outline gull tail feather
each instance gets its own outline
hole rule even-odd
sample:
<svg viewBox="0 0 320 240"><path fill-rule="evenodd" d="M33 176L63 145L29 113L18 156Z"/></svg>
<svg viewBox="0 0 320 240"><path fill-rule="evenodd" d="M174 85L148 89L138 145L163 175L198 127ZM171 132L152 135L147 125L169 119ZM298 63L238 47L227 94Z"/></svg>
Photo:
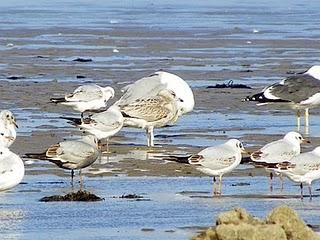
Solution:
<svg viewBox="0 0 320 240"><path fill-rule="evenodd" d="M82 121L81 118L66 117L63 117L63 116L59 118L63 119L68 120L68 124L69 123L72 125L76 126L81 125Z"/></svg>
<svg viewBox="0 0 320 240"><path fill-rule="evenodd" d="M189 155L187 156L167 156L163 157L163 160L172 161L180 163L190 164L189 163L188 159L193 155Z"/></svg>
<svg viewBox="0 0 320 240"><path fill-rule="evenodd" d="M24 157L28 158L37 159L47 159L46 152L42 152L44 153L26 153L25 152Z"/></svg>

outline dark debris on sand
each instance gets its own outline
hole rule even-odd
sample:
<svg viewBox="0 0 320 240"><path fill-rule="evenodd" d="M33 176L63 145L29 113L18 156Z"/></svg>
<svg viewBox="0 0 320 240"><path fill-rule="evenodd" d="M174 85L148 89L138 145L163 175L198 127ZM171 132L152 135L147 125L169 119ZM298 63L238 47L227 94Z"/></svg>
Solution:
<svg viewBox="0 0 320 240"><path fill-rule="evenodd" d="M213 86L209 86L205 87L208 89L213 88L230 88L234 89L232 88L249 89L253 89L249 86L244 84L237 84L233 83L233 80L231 80L227 83L219 84L217 84Z"/></svg>
<svg viewBox="0 0 320 240"><path fill-rule="evenodd" d="M72 61L77 62L92 62L93 60L89 58L75 58L77 59L73 59Z"/></svg>
<svg viewBox="0 0 320 240"><path fill-rule="evenodd" d="M105 199L103 198L101 198L94 194L87 191L84 191L80 190L76 192L72 192L65 195L56 195L44 197L39 200L41 202L46 202L65 201L81 201L86 202L101 201Z"/></svg>
<svg viewBox="0 0 320 240"><path fill-rule="evenodd" d="M143 197L143 196L135 194L124 194L118 197L112 197L115 198L126 199L130 200L141 201L151 201L150 199L146 198Z"/></svg>

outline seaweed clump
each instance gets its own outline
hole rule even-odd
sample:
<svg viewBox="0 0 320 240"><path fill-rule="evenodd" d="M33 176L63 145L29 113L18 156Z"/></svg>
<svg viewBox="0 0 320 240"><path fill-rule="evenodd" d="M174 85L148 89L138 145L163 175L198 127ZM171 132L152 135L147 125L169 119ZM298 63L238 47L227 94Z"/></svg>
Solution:
<svg viewBox="0 0 320 240"><path fill-rule="evenodd" d="M101 201L105 199L100 197L94 194L87 191L80 190L76 192L72 192L65 195L56 195L44 197L39 200L41 202L47 202L66 201L79 201L88 202Z"/></svg>

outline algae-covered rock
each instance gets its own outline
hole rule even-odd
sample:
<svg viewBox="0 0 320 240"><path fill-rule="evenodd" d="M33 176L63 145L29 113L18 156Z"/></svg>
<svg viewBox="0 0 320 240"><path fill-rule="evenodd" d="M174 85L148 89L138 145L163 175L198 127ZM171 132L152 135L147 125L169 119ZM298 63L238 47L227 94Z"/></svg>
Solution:
<svg viewBox="0 0 320 240"><path fill-rule="evenodd" d="M273 224L268 225L264 224L258 225L253 225L246 223L241 223L237 225L231 224L223 224L216 227L216 232L219 240L236 240L234 239L241 240L268 240L272 239L283 240L287 240L285 232L279 225Z"/></svg>
<svg viewBox="0 0 320 240"><path fill-rule="evenodd" d="M295 211L286 206L282 206L272 210L265 221L254 217L247 213L245 209L237 208L233 210L220 214L217 219L217 225L215 228L211 228L192 239L197 240L269 240L273 239L280 240L320 240L320 236L315 233L303 222Z"/></svg>
<svg viewBox="0 0 320 240"><path fill-rule="evenodd" d="M255 218L246 211L245 209L241 208L235 208L235 209L220 214L217 219L216 223L217 225L226 224L234 224L236 225L242 223L246 223L255 225L256 224L260 224L261 222L259 219Z"/></svg>
<svg viewBox="0 0 320 240"><path fill-rule="evenodd" d="M219 240L215 229L209 228L209 229L204 232L203 232L197 236L196 236L191 239L196 240Z"/></svg>
<svg viewBox="0 0 320 240"><path fill-rule="evenodd" d="M316 235L304 222L298 215L295 211L287 206L281 206L272 210L267 217L266 222L269 223L275 223L279 225L283 228L286 233L288 240L306 240L304 239L313 240L320 240L320 236Z"/></svg>

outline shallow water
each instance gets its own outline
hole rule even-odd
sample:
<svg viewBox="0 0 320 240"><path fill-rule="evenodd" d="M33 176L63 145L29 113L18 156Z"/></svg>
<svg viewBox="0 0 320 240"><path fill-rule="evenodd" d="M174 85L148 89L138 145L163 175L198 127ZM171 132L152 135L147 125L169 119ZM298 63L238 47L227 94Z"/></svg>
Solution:
<svg viewBox="0 0 320 240"><path fill-rule="evenodd" d="M264 217L271 208L285 203L297 210L308 224L318 224L320 219L317 212L320 206L316 196L311 203L306 196L304 201L299 200L299 186L293 186L290 181L285 182L285 190L280 192L278 179L274 182L275 190L271 195L268 190L268 182L266 177L228 177L223 180L223 197L211 197L211 179L206 177L199 178L195 177L164 178L160 177L117 177L85 178L85 188L106 199L101 202L86 203L74 202L60 202L46 203L37 201L44 196L68 193L71 189L67 179L50 175L34 176L28 175L24 180L25 184L20 185L9 192L1 193L0 204L0 216L2 228L0 235L1 239L43 239L53 235L58 239L165 239L188 239L203 226L212 225L218 213L237 207L245 207L255 216ZM128 193L133 193L143 196L142 201L123 199L118 198ZM246 183L246 186L231 186L237 182ZM285 194L286 198L277 198Z"/></svg>
<svg viewBox="0 0 320 240"><path fill-rule="evenodd" d="M71 1L54 0L0 1L0 85L7 86L10 94L0 101L2 108L10 108L17 116L19 126L17 144L12 147L22 154L30 151L30 146L22 141L43 141L32 143L32 149L41 150L54 140L73 137L79 132L58 117L73 114L70 109L46 104L51 95L59 95L81 83L92 82L115 86L119 95L118 88L160 69L171 71L186 80L195 91L196 106L193 112L182 117L175 125L155 131L158 148L154 152L138 148L145 143L145 135L141 130L124 129L111 141L118 152L103 157L99 163L86 171L85 188L106 199L102 202L92 203L38 203L41 197L70 191L68 173L49 163L35 162L28 166L24 183L8 192L0 193L0 239L46 239L51 236L58 239L188 239L202 227L212 226L219 212L238 206L245 207L254 215L262 217L274 207L285 203L297 210L308 224L319 225L319 196L312 201L298 199L299 187L286 180L285 191L281 193L277 184L273 197L269 194L267 178L262 176L248 177L230 176L223 179L223 198L211 198L211 179L207 177L198 177L192 172L190 177L167 177L184 171L180 169L172 169L172 174L165 173L163 177L149 176L151 171L146 165L133 165L142 162L152 162L151 168L169 167L168 162L160 161L169 146L174 146L170 153L187 154L203 147L221 143L231 137L239 138L249 147L257 147L266 143L264 139L275 140L285 133L296 129L294 112L290 110L260 107L240 102L243 97L287 76L288 71L300 72L319 62L319 1L227 1L210 1L202 0L191 3L180 0L172 1L126 0L118 2L79 0L76 5ZM216 84L227 83L231 80L254 87L248 91L206 89ZM311 110L310 139L319 142L320 122L318 110ZM140 194L148 201L133 201L116 198L127 193ZM34 92L26 97L27 87L36 87L45 82L49 88L42 88L43 92ZM132 160L131 170L122 169L118 164ZM252 170L247 166L241 166L236 174L247 174ZM92 62L82 63L71 61L79 57L92 59ZM132 171L149 177L126 177ZM21 76L25 78L15 80L6 79L11 76ZM249 183L245 186L231 186L237 182ZM129 146L131 151L118 151ZM119 176L108 178L107 174ZM79 80L78 75L86 77Z"/></svg>

